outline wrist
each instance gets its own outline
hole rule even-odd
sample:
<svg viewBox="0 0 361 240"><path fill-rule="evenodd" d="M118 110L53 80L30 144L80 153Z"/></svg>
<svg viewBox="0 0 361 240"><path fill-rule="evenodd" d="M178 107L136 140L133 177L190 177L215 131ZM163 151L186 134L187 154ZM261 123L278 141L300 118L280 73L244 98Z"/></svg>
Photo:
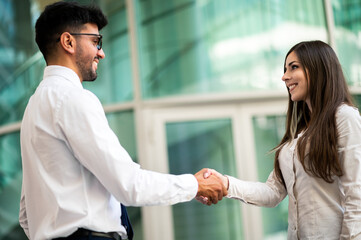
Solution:
<svg viewBox="0 0 361 240"><path fill-rule="evenodd" d="M223 184L228 191L229 188L229 180L227 176L225 175L224 174L222 180Z"/></svg>

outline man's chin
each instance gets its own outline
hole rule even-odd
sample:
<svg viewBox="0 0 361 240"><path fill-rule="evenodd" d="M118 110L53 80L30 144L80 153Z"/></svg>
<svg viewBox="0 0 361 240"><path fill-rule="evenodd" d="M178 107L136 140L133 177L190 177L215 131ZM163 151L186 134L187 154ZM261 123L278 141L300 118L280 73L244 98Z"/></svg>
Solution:
<svg viewBox="0 0 361 240"><path fill-rule="evenodd" d="M93 75L83 79L83 81L91 82L96 80L97 78L97 74L93 74Z"/></svg>
<svg viewBox="0 0 361 240"><path fill-rule="evenodd" d="M96 77L92 79L84 79L83 81L87 82L91 82L96 80Z"/></svg>

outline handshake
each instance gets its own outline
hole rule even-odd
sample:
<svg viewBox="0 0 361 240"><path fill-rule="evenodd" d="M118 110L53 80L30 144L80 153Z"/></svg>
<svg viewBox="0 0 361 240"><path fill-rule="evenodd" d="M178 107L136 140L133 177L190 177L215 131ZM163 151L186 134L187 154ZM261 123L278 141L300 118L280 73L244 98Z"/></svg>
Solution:
<svg viewBox="0 0 361 240"><path fill-rule="evenodd" d="M212 169L205 168L194 174L198 182L198 191L195 199L200 202L204 204L209 205L215 204L225 196L228 194L228 184L229 186L228 178L225 176Z"/></svg>

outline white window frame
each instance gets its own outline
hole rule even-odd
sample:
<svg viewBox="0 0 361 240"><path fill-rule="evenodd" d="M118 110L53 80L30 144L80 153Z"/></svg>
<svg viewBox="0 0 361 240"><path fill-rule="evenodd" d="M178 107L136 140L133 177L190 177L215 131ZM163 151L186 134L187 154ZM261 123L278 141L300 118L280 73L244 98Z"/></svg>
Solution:
<svg viewBox="0 0 361 240"><path fill-rule="evenodd" d="M146 169L164 173L169 173L166 133L166 124L174 122L199 121L204 120L227 119L231 119L232 123L232 131L235 154L237 172L237 176L244 180L257 181L257 167L252 120L253 116L279 115L286 114L287 103L287 99L273 100L265 102L241 103L215 104L211 105L203 104L192 106L186 106L143 109L141 116L143 120L143 126L144 134L142 139L145 153L143 156L142 167ZM172 206L160 206L155 207L144 207L142 210L143 218L144 236L145 240L157 239L162 240L174 240L174 233L172 211ZM263 239L262 227L259 226L262 223L261 208L244 204L240 204L243 218L243 226L246 240Z"/></svg>

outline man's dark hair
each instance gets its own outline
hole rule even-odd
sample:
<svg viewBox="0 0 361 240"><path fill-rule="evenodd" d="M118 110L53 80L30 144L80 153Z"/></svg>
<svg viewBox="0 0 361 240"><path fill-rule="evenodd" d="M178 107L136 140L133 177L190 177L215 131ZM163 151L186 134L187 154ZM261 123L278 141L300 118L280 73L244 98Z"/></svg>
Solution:
<svg viewBox="0 0 361 240"><path fill-rule="evenodd" d="M108 22L106 17L97 6L82 6L75 2L67 2L61 1L47 6L38 19L35 26L36 38L36 42L45 59L45 61L51 52L60 36L64 32L77 32L81 30L84 24L89 23L97 24L99 30L106 26Z"/></svg>

